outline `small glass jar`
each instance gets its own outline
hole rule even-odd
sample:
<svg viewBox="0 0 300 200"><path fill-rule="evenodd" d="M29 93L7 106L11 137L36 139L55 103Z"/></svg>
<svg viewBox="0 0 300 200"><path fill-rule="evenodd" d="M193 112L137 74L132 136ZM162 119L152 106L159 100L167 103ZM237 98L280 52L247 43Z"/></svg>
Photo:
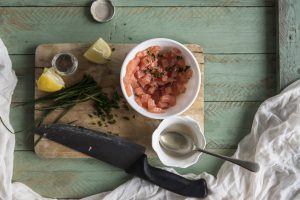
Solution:
<svg viewBox="0 0 300 200"><path fill-rule="evenodd" d="M53 58L51 63L53 68L54 68L57 73L63 76L67 76L73 74L77 70L78 66L78 61L76 57L72 54L68 52L63 52L56 54Z"/></svg>

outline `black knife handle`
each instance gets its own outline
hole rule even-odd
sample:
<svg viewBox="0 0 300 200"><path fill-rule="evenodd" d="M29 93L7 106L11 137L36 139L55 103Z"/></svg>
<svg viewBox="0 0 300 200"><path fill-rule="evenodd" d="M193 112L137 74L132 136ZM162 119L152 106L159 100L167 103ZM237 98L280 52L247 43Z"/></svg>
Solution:
<svg viewBox="0 0 300 200"><path fill-rule="evenodd" d="M190 180L170 172L157 168L150 166L147 160L146 155L143 155L128 169L125 171L128 173L144 179L149 181L161 187L181 195L190 197L194 197L203 198L207 196L208 192L206 181L204 179L194 180Z"/></svg>

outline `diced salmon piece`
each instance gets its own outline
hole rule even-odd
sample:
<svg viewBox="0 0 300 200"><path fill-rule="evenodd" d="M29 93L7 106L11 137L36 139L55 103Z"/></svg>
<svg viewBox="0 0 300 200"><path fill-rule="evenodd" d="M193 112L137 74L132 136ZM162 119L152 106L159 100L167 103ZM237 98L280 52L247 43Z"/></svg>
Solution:
<svg viewBox="0 0 300 200"><path fill-rule="evenodd" d="M134 74L137 79L138 79L144 76L146 74L141 70L139 70L134 73L136 74Z"/></svg>
<svg viewBox="0 0 300 200"><path fill-rule="evenodd" d="M138 87L134 89L134 93L139 96L143 94L144 94L144 92L142 88L140 87Z"/></svg>
<svg viewBox="0 0 300 200"><path fill-rule="evenodd" d="M176 57L172 58L168 60L170 66L174 66L177 62Z"/></svg>
<svg viewBox="0 0 300 200"><path fill-rule="evenodd" d="M144 87L148 84L150 83L152 78L150 74L146 74L146 75L139 79L138 80L138 81L142 87Z"/></svg>
<svg viewBox="0 0 300 200"><path fill-rule="evenodd" d="M131 78L129 74L126 74L124 78L123 79L124 84L130 84L131 82Z"/></svg>
<svg viewBox="0 0 300 200"><path fill-rule="evenodd" d="M158 85L156 81L152 81L148 84L152 87L158 88L157 87Z"/></svg>
<svg viewBox="0 0 300 200"><path fill-rule="evenodd" d="M177 56L181 56L181 51L180 50L176 48L172 48L171 51L171 52Z"/></svg>
<svg viewBox="0 0 300 200"><path fill-rule="evenodd" d="M155 102L151 97L150 99L149 97L147 106L149 110L154 109L156 106Z"/></svg>
<svg viewBox="0 0 300 200"><path fill-rule="evenodd" d="M186 65L185 60L184 59L180 59L177 61L177 65L180 67L185 67Z"/></svg>
<svg viewBox="0 0 300 200"><path fill-rule="evenodd" d="M162 57L168 59L170 54L170 52L166 52L162 54Z"/></svg>
<svg viewBox="0 0 300 200"><path fill-rule="evenodd" d="M160 94L158 90L156 90L152 95L153 100L157 103L159 102Z"/></svg>
<svg viewBox="0 0 300 200"><path fill-rule="evenodd" d="M167 75L163 75L161 79L163 82L168 82L168 76Z"/></svg>
<svg viewBox="0 0 300 200"><path fill-rule="evenodd" d="M127 63L126 74L133 74L135 72L140 61L140 59L136 57L136 58L133 59L129 61L128 65Z"/></svg>
<svg viewBox="0 0 300 200"><path fill-rule="evenodd" d="M161 46L153 46L149 48L149 51L155 55L157 55L159 52L161 48L159 47Z"/></svg>
<svg viewBox="0 0 300 200"><path fill-rule="evenodd" d="M158 85L159 86L163 86L167 83L163 81L158 79L157 81L156 79L156 81Z"/></svg>
<svg viewBox="0 0 300 200"><path fill-rule="evenodd" d="M179 86L177 86L181 95L183 93L186 91L186 88L184 84L179 84L180 83L176 84Z"/></svg>
<svg viewBox="0 0 300 200"><path fill-rule="evenodd" d="M131 78L131 85L134 90L136 88L139 87L139 85L136 78L133 76Z"/></svg>
<svg viewBox="0 0 300 200"><path fill-rule="evenodd" d="M148 100L150 97L150 95L148 94L145 94L141 95L141 101L143 106L147 108L148 104Z"/></svg>
<svg viewBox="0 0 300 200"><path fill-rule="evenodd" d="M171 77L176 78L176 77L179 72L178 71L178 67L177 66L173 68Z"/></svg>
<svg viewBox="0 0 300 200"><path fill-rule="evenodd" d="M186 88L185 88L184 84L179 83L175 83L175 85L174 83L172 89L174 94L177 96L185 92Z"/></svg>
<svg viewBox="0 0 300 200"><path fill-rule="evenodd" d="M149 112L156 113L164 113L165 111L166 110L156 107L152 108L154 109L149 109Z"/></svg>
<svg viewBox="0 0 300 200"><path fill-rule="evenodd" d="M165 88L164 91L165 94L172 94L172 87L169 86Z"/></svg>
<svg viewBox="0 0 300 200"><path fill-rule="evenodd" d="M150 87L147 91L148 93L152 95L154 93L156 89L156 87Z"/></svg>
<svg viewBox="0 0 300 200"><path fill-rule="evenodd" d="M176 55L169 51L166 55L166 58L171 59L176 57Z"/></svg>
<svg viewBox="0 0 300 200"><path fill-rule="evenodd" d="M149 85L145 85L147 86L143 87L143 90L145 91L149 91L147 90L152 86ZM148 92L144 92L146 93Z"/></svg>
<svg viewBox="0 0 300 200"><path fill-rule="evenodd" d="M162 59L161 62L162 67L165 68L169 67L169 63L167 59Z"/></svg>
<svg viewBox="0 0 300 200"><path fill-rule="evenodd" d="M132 92L130 84L128 84L124 82L124 85L126 92L129 97L132 95Z"/></svg>
<svg viewBox="0 0 300 200"><path fill-rule="evenodd" d="M136 57L141 58L147 56L147 51L145 50L143 51L141 51L136 54Z"/></svg>
<svg viewBox="0 0 300 200"><path fill-rule="evenodd" d="M170 104L166 103L159 101L157 104L158 107L164 109L166 109L170 106L168 105Z"/></svg>
<svg viewBox="0 0 300 200"><path fill-rule="evenodd" d="M188 80L184 74L185 73L180 73L177 75L177 79L178 83L182 83L183 84L187 82Z"/></svg>
<svg viewBox="0 0 300 200"><path fill-rule="evenodd" d="M192 77L193 73L194 72L190 69L187 69L185 73L186 77L189 79Z"/></svg>
<svg viewBox="0 0 300 200"><path fill-rule="evenodd" d="M159 65L158 64L157 60L155 61L153 61L150 65L151 67L155 67Z"/></svg>
<svg viewBox="0 0 300 200"><path fill-rule="evenodd" d="M139 97L135 97L135 100L138 105L142 107L143 105L142 106L141 98Z"/></svg>
<svg viewBox="0 0 300 200"><path fill-rule="evenodd" d="M152 62L150 57L148 56L144 57L143 57L140 62L140 66L143 68L149 66L151 63Z"/></svg>
<svg viewBox="0 0 300 200"><path fill-rule="evenodd" d="M174 106L176 103L176 97L171 95L164 95L160 97L160 101L164 103L168 103L170 106Z"/></svg>

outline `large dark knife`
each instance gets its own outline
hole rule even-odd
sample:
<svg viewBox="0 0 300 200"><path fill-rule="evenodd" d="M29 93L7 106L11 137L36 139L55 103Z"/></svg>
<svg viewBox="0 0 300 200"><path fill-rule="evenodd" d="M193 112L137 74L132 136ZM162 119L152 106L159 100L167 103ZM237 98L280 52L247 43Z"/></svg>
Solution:
<svg viewBox="0 0 300 200"><path fill-rule="evenodd" d="M123 138L84 128L65 124L53 124L53 125L36 128L34 132L58 143L85 154L113 165L124 170L128 173L144 179L153 183L163 188L184 196L195 197L206 197L208 193L206 182L204 179L194 180L190 180L180 176L158 168L153 167L149 165L145 153L145 147L128 141Z"/></svg>

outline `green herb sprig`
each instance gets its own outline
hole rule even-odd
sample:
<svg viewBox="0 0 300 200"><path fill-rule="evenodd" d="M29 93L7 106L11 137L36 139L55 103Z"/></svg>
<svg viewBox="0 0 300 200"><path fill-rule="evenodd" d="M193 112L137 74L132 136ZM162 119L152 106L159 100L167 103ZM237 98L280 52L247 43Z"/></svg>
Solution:
<svg viewBox="0 0 300 200"><path fill-rule="evenodd" d="M60 115L55 119L53 123L57 122L72 108L77 104L83 102L91 100L94 102L94 106L97 112L98 116L102 119L106 119L111 121L113 117L111 113L112 108L119 108L120 96L116 91L110 99L107 94L103 92L96 82L91 76L85 75L81 81L67 88L62 90L39 98L34 102L42 105L36 109L43 112L41 118L36 121L36 127L37 127L43 124L46 117L50 114L57 109L63 109ZM36 144L42 138L39 138L36 143ZM44 104L47 103L47 105Z"/></svg>

